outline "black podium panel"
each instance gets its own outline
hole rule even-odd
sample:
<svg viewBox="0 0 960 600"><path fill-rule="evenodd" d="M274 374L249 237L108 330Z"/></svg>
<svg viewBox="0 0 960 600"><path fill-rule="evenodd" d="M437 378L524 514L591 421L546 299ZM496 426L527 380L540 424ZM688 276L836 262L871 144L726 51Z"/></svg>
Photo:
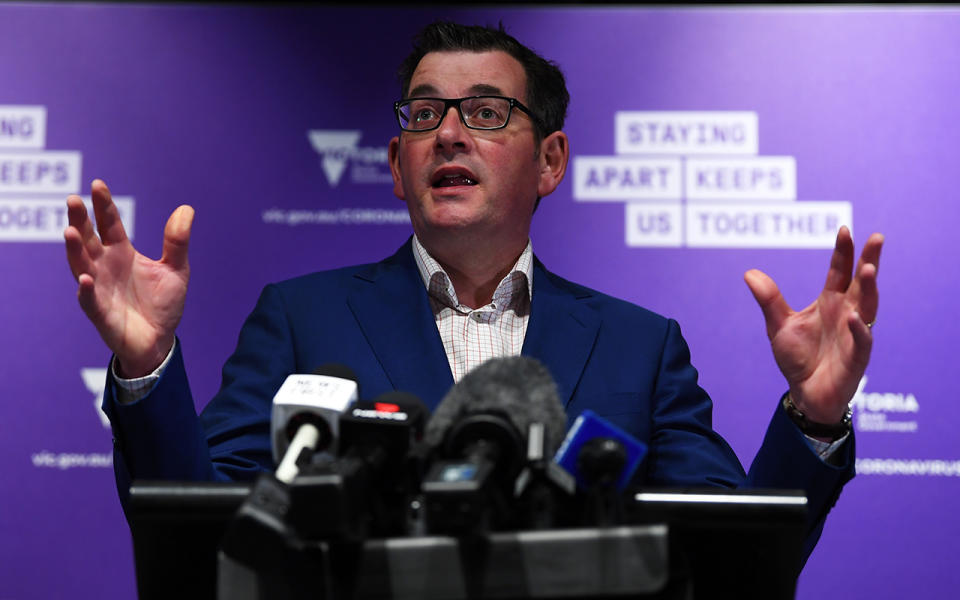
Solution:
<svg viewBox="0 0 960 600"><path fill-rule="evenodd" d="M805 537L807 499L801 492L777 490L701 490L679 489L638 492L627 505L625 519L632 523L668 523L670 527L671 559L671 581L689 581L694 598L741 598L792 599L795 595L796 580L802 564L802 550Z"/></svg>
<svg viewBox="0 0 960 600"><path fill-rule="evenodd" d="M666 588L669 577L667 527L663 525L493 534L471 541L447 537L402 538L370 541L356 547L322 544L322 552L314 563L285 570L284 575L255 573L224 554L220 554L219 599L256 600L292 595L297 598L316 597L397 600L441 600L483 598L498 600L655 597ZM319 572L327 573L325 585L307 582Z"/></svg>
<svg viewBox="0 0 960 600"><path fill-rule="evenodd" d="M627 498L623 515L627 525L607 528L506 532L470 539L431 536L367 540L362 544L309 543L282 563L282 572L257 573L218 551L226 526L249 492L249 484L188 484L139 482L131 488L130 516L136 562L138 589L141 599L178 597L248 599L308 598L410 600L538 598L542 599L639 597L652 598L793 598L801 557L806 500L799 492L701 490L644 491Z"/></svg>

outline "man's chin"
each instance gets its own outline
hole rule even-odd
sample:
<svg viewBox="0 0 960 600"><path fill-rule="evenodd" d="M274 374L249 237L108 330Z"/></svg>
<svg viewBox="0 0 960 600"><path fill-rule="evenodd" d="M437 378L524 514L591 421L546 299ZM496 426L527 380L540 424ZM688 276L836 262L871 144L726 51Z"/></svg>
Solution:
<svg viewBox="0 0 960 600"><path fill-rule="evenodd" d="M430 220L429 226L433 230L438 232L449 231L462 233L480 227L480 222L475 218L470 215L440 215Z"/></svg>
<svg viewBox="0 0 960 600"><path fill-rule="evenodd" d="M434 204L432 211L425 215L422 221L426 230L430 231L432 235L456 234L461 236L468 233L488 231L490 226L483 214L464 205L452 202Z"/></svg>

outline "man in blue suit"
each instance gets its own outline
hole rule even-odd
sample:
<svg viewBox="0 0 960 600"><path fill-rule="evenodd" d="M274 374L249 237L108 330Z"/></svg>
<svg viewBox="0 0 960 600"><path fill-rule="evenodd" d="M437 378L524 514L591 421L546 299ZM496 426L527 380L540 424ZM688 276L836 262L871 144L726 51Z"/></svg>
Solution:
<svg viewBox="0 0 960 600"><path fill-rule="evenodd" d="M571 417L590 407L650 445L641 479L648 485L801 487L810 497L810 540L815 540L826 513L853 472L853 441L846 409L869 359L878 300L876 280L882 237L875 233L866 243L856 269L850 231L841 228L822 294L801 312L791 310L770 278L755 269L745 279L762 309L774 354L790 389L776 406L764 443L747 475L729 446L711 428L711 400L700 387L677 324L641 308L571 283L548 271L533 255L528 235L535 207L563 180L569 157L568 139L562 130L568 98L561 71L500 30L435 23L421 32L417 48L401 68L403 98L395 107L401 132L388 147L396 195L407 203L415 235L393 256L381 262L315 274L268 286L242 329L237 349L224 368L223 388L197 418L175 332L183 310L189 274L187 250L194 209L179 206L165 225L163 257L155 262L134 251L104 182L91 184L99 240L79 197L68 198L69 226L65 233L68 261L77 280L80 304L114 354L104 404L114 426L118 485L123 496L131 478L249 479L272 466L269 435L270 400L287 375L335 361L355 369L366 397L394 389L415 393L432 408L465 373L489 357L522 354L537 358L550 369Z"/></svg>

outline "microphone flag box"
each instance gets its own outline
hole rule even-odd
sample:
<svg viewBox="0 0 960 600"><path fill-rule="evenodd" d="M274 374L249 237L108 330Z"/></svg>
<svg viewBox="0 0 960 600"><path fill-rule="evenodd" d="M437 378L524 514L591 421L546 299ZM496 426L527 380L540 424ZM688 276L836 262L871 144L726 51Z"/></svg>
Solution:
<svg viewBox="0 0 960 600"><path fill-rule="evenodd" d="M554 461L576 478L577 486L584 490L589 486L577 465L581 450L586 443L599 438L613 439L621 444L626 453L626 460L616 484L619 491L625 489L647 452L647 445L635 438L612 423L588 409L583 411L574 422L554 457Z"/></svg>
<svg viewBox="0 0 960 600"><path fill-rule="evenodd" d="M318 447L318 450L334 450L332 445L339 437L339 417L358 401L358 385L356 381L339 377L313 374L290 374L274 396L271 423L274 459L278 464L283 457L299 425L305 422L314 423L321 431L321 446L326 443L328 447Z"/></svg>

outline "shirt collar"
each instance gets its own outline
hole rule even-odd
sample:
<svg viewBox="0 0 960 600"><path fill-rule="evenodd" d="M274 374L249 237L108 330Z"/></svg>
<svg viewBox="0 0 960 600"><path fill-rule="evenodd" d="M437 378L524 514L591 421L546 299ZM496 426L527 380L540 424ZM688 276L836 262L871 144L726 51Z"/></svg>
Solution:
<svg viewBox="0 0 960 600"><path fill-rule="evenodd" d="M448 275L439 264L420 243L415 234L412 245L414 258L422 281L430 294L453 308L471 310L460 306L455 290ZM525 282L528 298L532 299L533 260L532 244L528 239L528 243L513 267L499 283L493 295L493 302L499 310L505 310L512 303L523 288Z"/></svg>

